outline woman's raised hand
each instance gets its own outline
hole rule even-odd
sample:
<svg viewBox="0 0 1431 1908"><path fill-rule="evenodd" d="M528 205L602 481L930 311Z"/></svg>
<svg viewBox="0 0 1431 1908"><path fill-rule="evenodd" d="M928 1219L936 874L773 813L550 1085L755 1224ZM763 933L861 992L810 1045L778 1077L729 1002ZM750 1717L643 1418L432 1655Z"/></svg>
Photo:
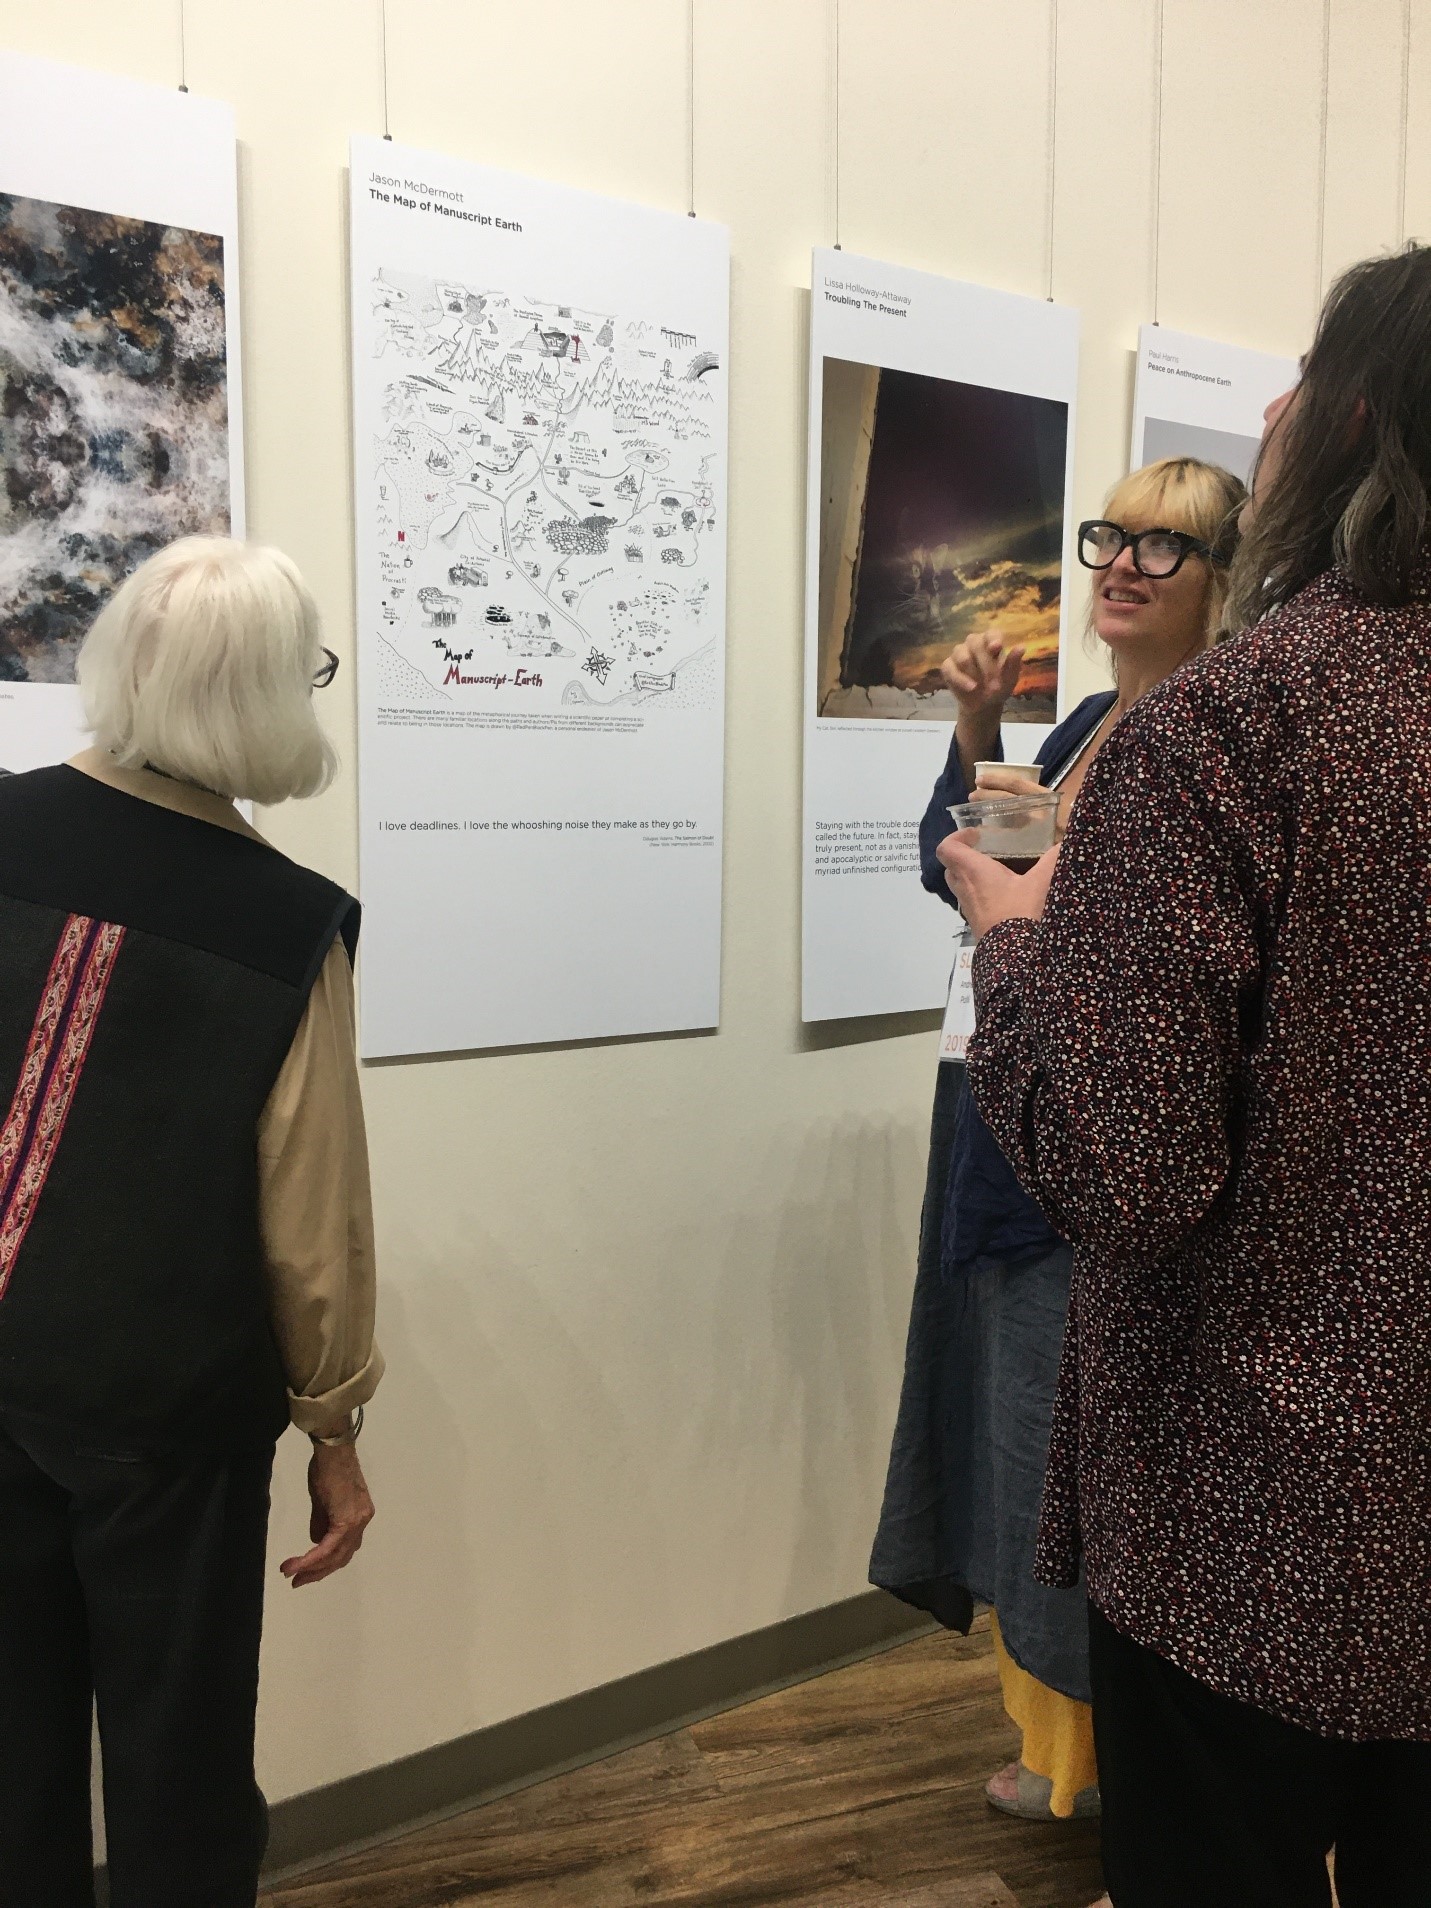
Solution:
<svg viewBox="0 0 1431 1908"><path fill-rule="evenodd" d="M952 651L941 666L941 676L955 696L958 709L956 741L966 783L973 786L976 761L990 757L998 738L1003 709L1017 683L1025 654L1024 645L1008 645L991 631L974 631Z"/></svg>
<svg viewBox="0 0 1431 1908"><path fill-rule="evenodd" d="M974 631L956 647L941 666L942 678L955 696L962 719L997 718L1015 689L1025 654L1024 647L1017 644L1006 646L1001 638L989 631Z"/></svg>

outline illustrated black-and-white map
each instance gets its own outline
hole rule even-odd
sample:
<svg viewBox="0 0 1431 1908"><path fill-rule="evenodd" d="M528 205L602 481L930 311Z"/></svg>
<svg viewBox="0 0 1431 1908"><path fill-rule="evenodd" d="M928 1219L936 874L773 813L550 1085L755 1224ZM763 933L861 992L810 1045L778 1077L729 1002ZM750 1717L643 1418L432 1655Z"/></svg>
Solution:
<svg viewBox="0 0 1431 1908"><path fill-rule="evenodd" d="M383 269L371 281L372 383L379 421L373 453L382 640L407 667L383 670L393 703L526 711L692 704L714 693L717 672L696 666L715 643L723 538L718 520L717 388L724 371L710 341L643 316L520 298L510 292Z"/></svg>
<svg viewBox="0 0 1431 1908"><path fill-rule="evenodd" d="M352 141L350 179L361 878L368 924L360 980L365 1057L496 1048L714 1026L719 1016L730 235L710 222L358 134Z"/></svg>

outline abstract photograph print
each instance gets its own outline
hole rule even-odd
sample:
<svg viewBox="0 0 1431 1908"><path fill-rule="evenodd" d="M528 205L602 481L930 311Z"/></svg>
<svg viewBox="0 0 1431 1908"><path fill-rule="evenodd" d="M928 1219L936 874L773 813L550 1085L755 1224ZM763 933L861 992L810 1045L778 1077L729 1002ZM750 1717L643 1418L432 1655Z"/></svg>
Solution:
<svg viewBox="0 0 1431 1908"><path fill-rule="evenodd" d="M1024 668L1004 720L1053 721L1057 694L1068 406L1063 402L828 357L823 360L817 715L827 719L953 720L958 710L938 671L948 652L974 629L993 630L1025 650Z"/></svg>
<svg viewBox="0 0 1431 1908"><path fill-rule="evenodd" d="M35 199L0 194L0 682L69 683L87 625L120 583L146 556L184 533L227 533L231 519L223 242L216 236Z"/></svg>

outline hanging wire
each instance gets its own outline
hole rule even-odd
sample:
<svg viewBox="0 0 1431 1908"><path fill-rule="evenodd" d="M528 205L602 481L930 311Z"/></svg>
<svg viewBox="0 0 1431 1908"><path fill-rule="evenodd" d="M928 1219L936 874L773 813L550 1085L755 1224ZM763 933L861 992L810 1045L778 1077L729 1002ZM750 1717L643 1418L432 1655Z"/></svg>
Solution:
<svg viewBox="0 0 1431 1908"><path fill-rule="evenodd" d="M388 68L388 31L387 0L379 0L380 14L382 95L383 108L384 140L391 142L392 137L390 129Z"/></svg>
<svg viewBox="0 0 1431 1908"><path fill-rule="evenodd" d="M1399 246L1404 246L1407 238L1406 203L1408 166L1411 58L1412 46L1412 0L1402 0L1401 111L1398 168L1398 208L1397 225Z"/></svg>
<svg viewBox="0 0 1431 1908"><path fill-rule="evenodd" d="M841 250L841 146L840 133L841 109L841 0L833 0L834 24L833 118L832 125L833 165L834 233L833 249Z"/></svg>
<svg viewBox="0 0 1431 1908"><path fill-rule="evenodd" d="M1331 0L1323 0L1321 87L1318 156L1318 180L1316 208L1315 281L1314 288L1315 298L1314 311L1320 313L1324 283L1325 225L1327 186L1328 127L1329 113Z"/></svg>
<svg viewBox="0 0 1431 1908"><path fill-rule="evenodd" d="M178 0L178 22L180 65L180 80L178 90L182 93L188 93L187 74L186 25L185 8L185 0Z"/></svg>
<svg viewBox="0 0 1431 1908"><path fill-rule="evenodd" d="M695 195L695 0L688 0L687 23L687 126L688 140L687 163L688 193L688 217L696 218Z"/></svg>
<svg viewBox="0 0 1431 1908"><path fill-rule="evenodd" d="M1163 97L1165 61L1164 56L1164 0L1157 0L1155 15L1155 40L1154 57L1155 73L1152 169L1152 231L1151 240L1152 322L1156 327L1160 322L1160 267L1162 192Z"/></svg>
<svg viewBox="0 0 1431 1908"><path fill-rule="evenodd" d="M1054 255L1056 187L1058 73L1059 23L1059 0L1050 0L1049 12L1048 91L1048 118L1046 138L1046 159L1047 171L1045 253L1047 302L1054 302Z"/></svg>

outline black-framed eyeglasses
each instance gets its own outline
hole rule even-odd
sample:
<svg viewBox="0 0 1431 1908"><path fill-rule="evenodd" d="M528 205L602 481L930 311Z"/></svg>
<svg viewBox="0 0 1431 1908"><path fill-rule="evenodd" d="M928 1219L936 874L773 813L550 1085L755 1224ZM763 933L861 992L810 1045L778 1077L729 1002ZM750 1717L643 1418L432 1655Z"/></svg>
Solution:
<svg viewBox="0 0 1431 1908"><path fill-rule="evenodd" d="M313 676L313 687L318 690L328 687L333 681L338 671L340 659L337 654L324 646L323 651L326 661Z"/></svg>
<svg viewBox="0 0 1431 1908"><path fill-rule="evenodd" d="M1225 561L1206 542L1186 533L1157 528L1131 533L1116 523L1105 520L1088 520L1079 525L1078 555L1081 563L1094 571L1109 568L1125 548L1130 549L1135 569L1143 576L1152 579L1165 579L1175 574L1189 555L1197 554L1213 562Z"/></svg>

